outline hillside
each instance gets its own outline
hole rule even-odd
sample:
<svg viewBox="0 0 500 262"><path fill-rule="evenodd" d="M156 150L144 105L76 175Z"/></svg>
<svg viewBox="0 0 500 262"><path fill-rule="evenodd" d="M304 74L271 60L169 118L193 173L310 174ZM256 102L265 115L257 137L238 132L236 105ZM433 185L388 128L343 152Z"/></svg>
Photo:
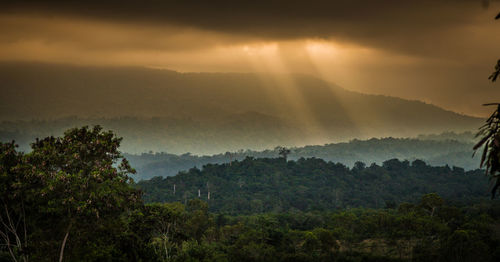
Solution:
<svg viewBox="0 0 500 262"><path fill-rule="evenodd" d="M380 165L387 159L395 158L412 161L418 159L424 160L427 164L442 166L446 165L463 167L467 170L472 170L478 168L478 156L472 157L473 136L470 132L458 134L445 133L440 135L420 136L416 138L389 138L362 140L354 140L343 143L333 143L324 145L310 146L292 148L288 159L295 160L302 158L320 158L324 160L341 163L349 167L353 167L355 163L359 161L367 164L376 163ZM207 164L217 164L228 163L232 160L242 160L247 157L264 158L273 158L278 157L278 151L274 149L261 151L242 150L228 154L220 154L199 156L190 154L179 155L164 153L124 154L139 173L133 177L137 180L147 179L157 176L172 176L182 171L195 167L200 168Z"/></svg>
<svg viewBox="0 0 500 262"><path fill-rule="evenodd" d="M403 201L416 201L422 194L437 193L446 199L457 201L466 201L488 197L487 180L482 170L464 172L463 168L437 167L429 166L419 159L411 162L394 159L385 161L381 166L374 164L367 166L358 163L352 170L341 164L329 162L314 158L286 161L282 158L265 158L259 159L247 158L242 161L236 161L231 164L207 164L201 170L194 168L172 177L163 178L159 177L139 182L137 187L143 190L145 202L169 202L176 201L185 202L190 199L200 198L208 199L210 211L235 214L267 212L280 212L294 210L308 211L319 210L332 210L338 208L366 207L380 208L389 203L397 204Z"/></svg>
<svg viewBox="0 0 500 262"><path fill-rule="evenodd" d="M448 111L426 103L384 96L367 95L348 91L337 86L306 75L272 75L221 73L180 73L164 70L137 68L85 67L21 63L1 63L0 68L0 84L3 88L0 98L0 129L3 139L33 138L37 136L59 135L67 128L87 124L101 124L107 129L112 129L125 138L123 150L132 154L150 151L180 153L212 154L244 148L260 150L278 145L299 146L345 141L355 138L364 139L374 137L404 137L448 131L469 131L480 125L482 120Z"/></svg>

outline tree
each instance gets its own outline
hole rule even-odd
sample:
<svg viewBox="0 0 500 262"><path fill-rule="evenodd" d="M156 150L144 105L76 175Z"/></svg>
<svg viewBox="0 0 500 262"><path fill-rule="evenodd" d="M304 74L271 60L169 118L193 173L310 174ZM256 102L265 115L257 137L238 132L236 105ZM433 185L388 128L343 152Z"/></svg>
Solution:
<svg viewBox="0 0 500 262"><path fill-rule="evenodd" d="M4 203L11 211L9 215L19 217L23 221L29 220L30 224L24 227L23 235L27 238L35 239L39 242L48 243L53 250L38 250L40 256L48 260L55 260L62 261L71 232L75 232L74 236L75 246L80 243L76 242L80 238L82 246L88 243L94 238L92 230L111 221L118 222L121 214L136 203L140 203L140 193L129 185L130 178L126 175L135 172L121 155L118 150L121 140L110 131L104 133L99 125L92 128L85 127L70 129L61 137L48 137L41 140L37 139L32 145L32 152L25 155L16 155L12 150L12 145L2 146L1 173L1 183L12 194L7 194L9 198L2 196ZM26 228L32 228L37 230L36 234L28 234ZM23 206L29 206L30 213L24 211ZM16 234L21 235L20 227L16 227ZM17 251L22 251L18 246Z"/></svg>
<svg viewBox="0 0 500 262"><path fill-rule="evenodd" d="M489 80L490 78L492 82L495 82L500 74L500 59L498 60L493 73L490 75ZM500 13L494 18L496 19L500 19Z"/></svg>
<svg viewBox="0 0 500 262"><path fill-rule="evenodd" d="M424 210L432 217L435 215L437 209L439 209L444 203L443 199L437 194L435 193L430 193L430 194L423 195L420 203L420 207Z"/></svg>
<svg viewBox="0 0 500 262"><path fill-rule="evenodd" d="M287 157L291 152L291 150L290 150L285 147L283 147L279 146L278 148L277 146L275 150L277 150L279 155L283 158L284 158L286 162L287 159Z"/></svg>
<svg viewBox="0 0 500 262"><path fill-rule="evenodd" d="M499 173L500 171L500 110L500 104L494 104L499 106L497 108L487 120L485 124L481 127L477 135L482 137L480 141L473 148L476 152L481 146L485 146L484 147L480 162L480 167L486 166L486 174L491 176L492 179L495 180L494 185L491 192L493 198L494 198L496 191L500 185Z"/></svg>
<svg viewBox="0 0 500 262"><path fill-rule="evenodd" d="M480 141L473 147L474 151L475 152L484 145L484 147L480 162L480 167L486 166L486 174L489 175L494 182L491 192L491 197L494 198L497 190L500 186L500 120L500 103L489 103L484 106L497 106L497 108L487 120L485 124L481 127L476 137L481 137ZM500 74L500 59L499 59L494 71L489 78L492 82L495 82ZM500 13L494 18L499 20L500 16Z"/></svg>
<svg viewBox="0 0 500 262"><path fill-rule="evenodd" d="M172 261L175 257L176 253L179 248L179 240L177 239L180 234L179 226L185 221L185 213L184 206L178 202L176 203L157 203L144 206L142 210L135 212L134 220L139 223L138 227L145 231L147 239L149 240L148 246L151 246L156 256L162 259L162 261ZM145 237L143 232L141 237Z"/></svg>
<svg viewBox="0 0 500 262"><path fill-rule="evenodd" d="M26 251L28 248L28 230L26 222L26 201L25 196L29 188L25 182L26 178L22 170L21 165L23 161L23 154L16 151L17 146L14 142L8 143L0 143L0 188L2 189L0 192L0 236L4 245L7 249L13 261L28 261L28 255Z"/></svg>

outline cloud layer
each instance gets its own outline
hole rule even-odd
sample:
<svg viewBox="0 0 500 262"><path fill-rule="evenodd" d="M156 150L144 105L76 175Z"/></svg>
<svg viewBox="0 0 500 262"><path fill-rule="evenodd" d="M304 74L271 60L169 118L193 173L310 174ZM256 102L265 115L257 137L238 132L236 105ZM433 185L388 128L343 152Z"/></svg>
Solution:
<svg viewBox="0 0 500 262"><path fill-rule="evenodd" d="M500 22L495 23L493 18L500 8L499 1L444 0L400 1L391 0L371 1L326 0L296 1L275 0L265 1L166 1L155 0L142 1L5 1L0 4L0 61L37 61L94 65L126 65L159 67L185 71L268 71L280 73L293 72L312 74L357 91L391 95L431 102L452 110L477 115L484 115L489 111L477 105L500 97L500 87L494 89L487 80L488 74L500 53Z"/></svg>

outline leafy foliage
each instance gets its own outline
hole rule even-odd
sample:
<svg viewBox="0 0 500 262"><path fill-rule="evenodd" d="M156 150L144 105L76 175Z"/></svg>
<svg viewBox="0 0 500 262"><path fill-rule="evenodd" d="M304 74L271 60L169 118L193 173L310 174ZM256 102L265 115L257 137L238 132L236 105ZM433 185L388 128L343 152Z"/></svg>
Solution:
<svg viewBox="0 0 500 262"><path fill-rule="evenodd" d="M491 176L495 183L491 191L492 195L492 198L494 198L496 191L500 185L499 173L500 171L500 104L498 104L498 109L487 119L486 124L481 127L477 135L477 136L481 136L481 140L475 145L473 149L476 150L483 146L483 150L480 163L481 168L484 165L486 168L486 174Z"/></svg>
<svg viewBox="0 0 500 262"><path fill-rule="evenodd" d="M101 127L97 126L91 129L87 127L68 130L63 137L49 137L36 141L32 145L32 152L25 155L16 153L13 143L1 144L2 165L1 186L8 190L1 194L5 212L2 215L2 219L12 220L16 219L16 223L22 222L23 227L13 226L2 232L8 246L11 238L16 239L15 249L11 253L12 257L35 258L40 261L46 260L51 261L57 260L62 261L63 257L84 258L89 255L104 258L112 254L113 244L91 242L101 234L114 231L120 224L120 218L125 210L134 206L140 199L138 191L130 187L127 174L134 172L126 160L122 160L118 167L114 166L121 157L118 149L121 139L116 137L111 131L103 132ZM98 244L104 248L101 250L94 250L91 244ZM111 249L106 252L106 247Z"/></svg>
<svg viewBox="0 0 500 262"><path fill-rule="evenodd" d="M495 261L500 258L500 253L495 252L500 244L497 232L491 229L497 227L500 216L500 205L487 202L459 208L447 203L437 194L429 194L414 203L402 203L394 208L378 209L356 209L315 212L304 212L298 211L232 216L207 212L207 203L197 199L189 200L185 206L178 203L148 204L137 210L132 221L134 231L146 246L154 246L153 251L159 261ZM171 225L167 238L165 232L165 225Z"/></svg>
<svg viewBox="0 0 500 262"><path fill-rule="evenodd" d="M296 210L306 211L319 210L333 210L339 208L366 207L379 208L385 206L386 201L412 201L427 193L436 192L448 199L459 201L468 201L487 197L484 187L485 179L481 170L465 172L462 168L445 166L441 167L433 167L420 160L411 162L394 159L386 161L381 165L373 164L367 167L364 163L359 162L351 169L339 163L327 162L321 159L313 158L285 162L278 158L267 158L257 159L249 157L241 161L234 161L230 164L208 164L201 170L193 168L186 172L180 172L177 176L164 178L159 177L138 182L137 187L144 191L145 202L171 202L175 201L186 202L190 199L198 198L198 189L202 193L200 198L206 199L207 189L205 184L210 183L211 198L209 202L209 209L214 212L225 212L233 214L245 214L267 212L278 212ZM174 184L177 190L174 194Z"/></svg>
<svg viewBox="0 0 500 262"><path fill-rule="evenodd" d="M286 162L281 159L247 159L229 164L207 165L203 170L193 169L174 177L141 182L140 187L156 181L158 188L155 194L172 193L161 187L175 182L178 187L175 197L184 202L154 203L144 205L137 190L132 187L127 175L134 171L117 151L121 140L111 132L103 132L100 127L70 129L62 138L47 137L32 144L32 152L25 154L16 151L15 143L0 143L0 184L1 188L0 229L0 261L108 261L347 261L498 261L500 208L497 203L477 199L474 205L456 207L436 194L417 195L424 191L437 191L438 187L451 188L455 191L443 191L447 198L460 199L463 194L467 200L481 194L473 188L482 182L475 178L477 171L467 172L460 168L432 167L421 161L407 162L394 159L385 162L382 166L357 163L350 169L343 165L312 158ZM195 194L186 193L189 185L194 189L206 186L208 181L213 197L208 201L199 200ZM351 207L376 204L391 194L399 197L380 204L386 208L372 209ZM234 193L228 198L222 199L225 186ZM433 179L437 188L421 183L426 179ZM407 195L415 201L395 204L405 199L400 195ZM212 209L226 211L228 207L233 211L224 213L210 213ZM340 200L329 206L332 196ZM147 191L146 197L152 197L152 191Z"/></svg>
<svg viewBox="0 0 500 262"><path fill-rule="evenodd" d="M487 120L485 124L479 129L477 136L481 137L480 141L473 147L475 151L484 145L484 147L480 163L481 168L484 164L486 167L486 174L490 176L494 182L491 192L491 197L494 198L497 190L500 186L500 178L498 173L500 172L500 103L491 103L483 105L487 106L494 105L498 107ZM492 82L496 81L500 73L500 60L498 60L495 70L490 76L489 78ZM495 19L500 19L500 14L495 17Z"/></svg>
<svg viewBox="0 0 500 262"><path fill-rule="evenodd" d="M494 82L495 82L500 74L500 59L499 59L495 67L493 72L489 77L490 80Z"/></svg>
<svg viewBox="0 0 500 262"><path fill-rule="evenodd" d="M27 209L29 192L31 188L29 184L25 183L27 175L25 166L23 164L23 154L16 151L16 146L14 142L9 143L0 143L0 198L1 202L0 213L0 235L3 245L8 252L11 258L27 261L28 241L26 236L28 232L26 221Z"/></svg>

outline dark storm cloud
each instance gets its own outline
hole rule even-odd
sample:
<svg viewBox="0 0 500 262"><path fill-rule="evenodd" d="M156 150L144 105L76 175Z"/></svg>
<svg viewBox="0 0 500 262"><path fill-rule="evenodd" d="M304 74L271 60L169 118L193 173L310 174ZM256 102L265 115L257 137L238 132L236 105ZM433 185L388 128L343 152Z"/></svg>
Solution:
<svg viewBox="0 0 500 262"><path fill-rule="evenodd" d="M55 15L78 16L121 23L142 23L160 25L164 24L193 27L201 29L266 39L323 38L334 38L389 49L421 54L438 51L443 38L449 38L455 29L476 23L479 15L485 10L484 5L489 1L471 0L438 0L400 1L382 0L376 1L330 0L290 1L280 0L258 1L164 1L157 0L141 1L124 0L120 1L91 1L6 1L0 8L2 13L32 13L46 15ZM431 46L428 41L436 41Z"/></svg>
<svg viewBox="0 0 500 262"><path fill-rule="evenodd" d="M494 19L500 9L500 1L462 0L363 0L313 0L305 1L279 0L257 1L223 1L217 0L191 1L129 0L115 1L0 1L0 61L35 61L89 65L129 65L167 68L180 71L253 72L269 71L277 73L298 72L319 76L349 89L367 93L381 94L422 100L464 113L485 116L490 111L477 105L498 100L500 89L487 80L500 54L500 21Z"/></svg>

